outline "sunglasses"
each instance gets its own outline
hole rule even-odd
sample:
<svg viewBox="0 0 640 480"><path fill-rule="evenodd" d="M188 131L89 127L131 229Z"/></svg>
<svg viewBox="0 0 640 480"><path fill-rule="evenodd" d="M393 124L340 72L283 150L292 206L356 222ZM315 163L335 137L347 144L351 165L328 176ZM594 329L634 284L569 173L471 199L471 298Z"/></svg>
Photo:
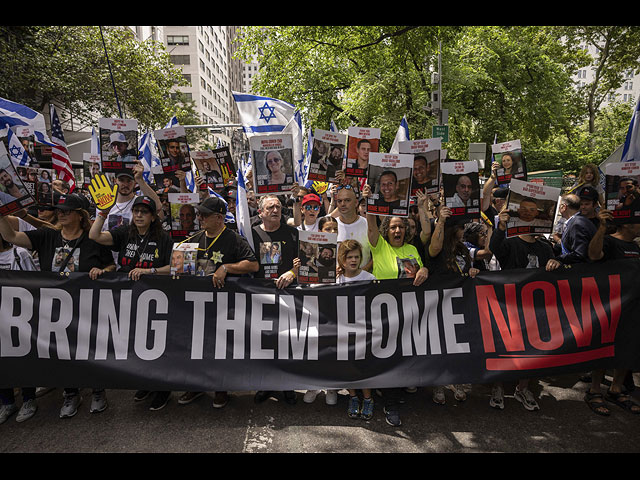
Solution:
<svg viewBox="0 0 640 480"><path fill-rule="evenodd" d="M316 205L305 205L304 209L305 208L307 210L311 210L318 211L320 207Z"/></svg>
<svg viewBox="0 0 640 480"><path fill-rule="evenodd" d="M338 190L345 188L343 189L353 189L353 188L350 184L346 184L344 185L340 185L335 188Z"/></svg>

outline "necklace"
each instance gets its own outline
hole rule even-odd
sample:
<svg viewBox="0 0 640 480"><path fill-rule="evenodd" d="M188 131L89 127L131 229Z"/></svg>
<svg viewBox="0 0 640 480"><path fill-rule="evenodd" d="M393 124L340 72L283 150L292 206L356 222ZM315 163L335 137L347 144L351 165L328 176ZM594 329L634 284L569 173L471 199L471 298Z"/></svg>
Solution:
<svg viewBox="0 0 640 480"><path fill-rule="evenodd" d="M204 257L206 259L208 259L209 255L209 251L213 245L217 240L221 234L225 231L226 227L227 226L223 226L223 227L219 234L216 236L205 250ZM205 234L205 239L206 237L206 232ZM203 249L198 249L201 250Z"/></svg>

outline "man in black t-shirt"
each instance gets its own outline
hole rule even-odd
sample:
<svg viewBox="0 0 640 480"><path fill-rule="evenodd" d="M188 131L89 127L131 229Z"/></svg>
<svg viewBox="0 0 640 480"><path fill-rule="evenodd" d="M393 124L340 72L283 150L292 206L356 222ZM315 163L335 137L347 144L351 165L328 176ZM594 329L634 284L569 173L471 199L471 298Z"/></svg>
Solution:
<svg viewBox="0 0 640 480"><path fill-rule="evenodd" d="M640 235L640 224L622 224L616 225L616 232L609 234L607 232L609 227L608 223L613 220L613 216L609 210L601 210L598 214L599 226L589 245L588 255L591 261L596 262L620 259L640 259L640 248L633 240ZM625 377L631 372L626 368L619 367L614 369L613 381L604 398L635 414L640 414L640 405L635 403L624 387ZM606 416L610 414L602 399L601 384L605 373L605 369L591 371L592 382L590 389L585 395L585 399L595 413Z"/></svg>
<svg viewBox="0 0 640 480"><path fill-rule="evenodd" d="M195 207L198 213L200 224L203 230L190 238L188 242L200 244L196 260L197 264L196 274L211 276L214 288L222 288L228 275L237 276L254 273L258 270L258 262L246 239L233 230L226 227L225 218L227 207L224 201L217 197L208 197ZM228 403L228 395L226 391L216 391L213 403L214 408L222 408ZM186 405L203 395L204 392L190 392L183 393L177 402L181 405Z"/></svg>
<svg viewBox="0 0 640 480"><path fill-rule="evenodd" d="M266 195L261 197L258 206L258 212L262 222L252 228L253 240L260 264L256 278L267 278L274 279L277 289L285 288L295 281L299 264L298 251L298 230L294 227L282 223L282 204L276 195ZM275 392L269 391L258 391L253 399L257 403L261 403L274 396ZM283 392L285 402L292 405L296 403L296 395L294 391Z"/></svg>

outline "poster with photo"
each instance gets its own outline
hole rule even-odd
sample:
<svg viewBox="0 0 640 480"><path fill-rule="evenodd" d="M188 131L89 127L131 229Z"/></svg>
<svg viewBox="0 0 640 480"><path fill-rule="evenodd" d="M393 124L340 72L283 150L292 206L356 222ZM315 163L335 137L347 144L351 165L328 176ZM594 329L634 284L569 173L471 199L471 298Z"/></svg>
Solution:
<svg viewBox="0 0 640 480"><path fill-rule="evenodd" d="M273 134L271 135L257 135L249 137L252 159L254 190L255 195L276 194L284 192L288 192L292 189L294 181L293 144L292 134Z"/></svg>
<svg viewBox="0 0 640 480"><path fill-rule="evenodd" d="M606 209L612 213L614 224L621 224L640 223L640 190L639 186L640 178L640 162L615 162L606 165L605 172L605 193Z"/></svg>
<svg viewBox="0 0 640 480"><path fill-rule="evenodd" d="M339 133L319 129L315 129L313 138L312 149L307 176L307 180L312 181L319 181L327 183L338 183L336 177L336 172L342 170L343 166L346 148L347 135Z"/></svg>
<svg viewBox="0 0 640 480"><path fill-rule="evenodd" d="M38 180L39 176L38 169L34 164L27 166L14 166L19 179L20 179L30 195L35 199L37 198L37 192Z"/></svg>
<svg viewBox="0 0 640 480"><path fill-rule="evenodd" d="M195 207L200 201L199 193L169 193L168 198L171 214L171 236L174 238L183 238L193 234L200 230L200 226Z"/></svg>
<svg viewBox="0 0 640 480"><path fill-rule="evenodd" d="M409 199L412 179L413 155L406 154L379 153L374 152L369 155L369 163L367 181L371 188L371 196L367 199L366 212L374 215L391 216L408 216L409 210Z"/></svg>
<svg viewBox="0 0 640 480"><path fill-rule="evenodd" d="M478 168L477 161L467 161L450 160L441 163L442 181L445 201L445 205L451 209L451 215L447 220L448 223L452 223L465 222L480 218L480 192Z"/></svg>
<svg viewBox="0 0 640 480"><path fill-rule="evenodd" d="M191 163L189 147L187 141L186 132L184 126L175 126L175 127L157 130L154 131L154 136L157 144L160 163L165 174L174 172L180 170L187 172L191 170Z"/></svg>
<svg viewBox="0 0 640 480"><path fill-rule="evenodd" d="M200 190L206 191L210 188L218 193L228 184L229 180L235 178L235 168L228 146L213 150L207 150L191 152L191 158L196 166L199 175L204 181L200 186Z"/></svg>
<svg viewBox="0 0 640 480"><path fill-rule="evenodd" d="M101 152L101 165L103 173L113 173L115 177L120 173L131 171L135 165L138 155L138 121L134 119L124 119L102 118L99 121L99 132Z"/></svg>
<svg viewBox="0 0 640 480"><path fill-rule="evenodd" d="M34 129L32 126L15 126L17 127L12 127L14 132L30 159L30 164L37 167L39 164L37 159L36 144Z"/></svg>
<svg viewBox="0 0 640 480"><path fill-rule="evenodd" d="M433 138L431 139L423 139L399 142L399 153L413 155L413 165L411 191L410 196L415 197L419 189L427 194L438 193L440 186L440 166L441 144L441 138Z"/></svg>
<svg viewBox="0 0 640 480"><path fill-rule="evenodd" d="M83 155L83 185L89 185L92 179L102 171L101 160L99 154L93 154L84 152Z"/></svg>
<svg viewBox="0 0 640 480"><path fill-rule="evenodd" d="M36 199L38 204L43 205L54 205L53 196L53 191L54 193L52 182L56 178L54 169L47 169L39 168L37 171L38 179L36 189Z"/></svg>
<svg viewBox="0 0 640 480"><path fill-rule="evenodd" d="M197 250L199 247L199 243L174 243L172 253L170 267L170 272L172 276L191 275L197 275L196 261L197 257Z"/></svg>
<svg viewBox="0 0 640 480"><path fill-rule="evenodd" d="M35 199L29 192L18 175L12 163L4 144L0 141L0 215L6 216L18 211L35 203Z"/></svg>
<svg viewBox="0 0 640 480"><path fill-rule="evenodd" d="M336 279L337 251L337 233L315 232L300 230L299 235L298 249L301 265L298 272L298 282L302 284L312 284L335 283Z"/></svg>
<svg viewBox="0 0 640 480"><path fill-rule="evenodd" d="M494 156L494 161L499 163L499 167L497 172L496 184L501 185L508 184L511 179L516 179L526 181L527 177L526 162L522 152L520 140L515 140L506 142L494 144L492 146L492 152Z"/></svg>
<svg viewBox="0 0 640 480"><path fill-rule="evenodd" d="M561 188L546 186L537 182L527 182L511 178L506 204L510 218L507 224L506 237L522 235L552 234L558 202L561 192Z"/></svg>
<svg viewBox="0 0 640 480"><path fill-rule="evenodd" d="M379 148L381 133L381 128L348 127L347 153L344 170L346 176L363 178L367 177L370 153L374 153L379 152Z"/></svg>

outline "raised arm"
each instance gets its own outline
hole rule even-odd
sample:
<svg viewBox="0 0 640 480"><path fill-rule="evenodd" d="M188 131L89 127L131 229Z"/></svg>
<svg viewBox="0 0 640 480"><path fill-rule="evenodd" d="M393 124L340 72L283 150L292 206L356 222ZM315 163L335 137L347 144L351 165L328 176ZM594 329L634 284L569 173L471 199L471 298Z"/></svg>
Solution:
<svg viewBox="0 0 640 480"><path fill-rule="evenodd" d="M14 230L9 221L5 216L0 216L0 234L5 241L12 244L16 246L22 247L26 249L31 250L33 247L29 238L25 233Z"/></svg>
<svg viewBox="0 0 640 480"><path fill-rule="evenodd" d="M599 227L589 243L588 252L588 256L591 261L597 261L602 259L604 255L603 249L604 239L607 228L607 220L611 220L614 218L609 210L601 210L597 215L600 221Z"/></svg>
<svg viewBox="0 0 640 480"><path fill-rule="evenodd" d="M444 235L444 231L446 220L451 214L451 210L447 206L442 206L437 220L435 226L429 247L428 253L431 258L433 258L440 254L443 246Z"/></svg>
<svg viewBox="0 0 640 480"><path fill-rule="evenodd" d="M368 226L367 230L368 238L369 242L372 247L376 247L378 241L379 235L379 231L377 223L377 216L367 213L366 215L367 225ZM369 184L365 184L364 189L363 187L362 196L367 199L371 194L371 188Z"/></svg>

